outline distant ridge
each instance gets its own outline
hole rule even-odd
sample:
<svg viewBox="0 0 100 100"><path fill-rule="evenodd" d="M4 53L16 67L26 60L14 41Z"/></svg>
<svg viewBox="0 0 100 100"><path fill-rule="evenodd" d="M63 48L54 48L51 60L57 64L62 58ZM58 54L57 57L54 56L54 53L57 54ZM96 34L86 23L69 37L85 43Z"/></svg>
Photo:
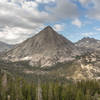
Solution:
<svg viewBox="0 0 100 100"><path fill-rule="evenodd" d="M82 39L75 43L76 46L79 47L88 48L89 49L100 50L100 40L94 39L95 38L86 37Z"/></svg>
<svg viewBox="0 0 100 100"><path fill-rule="evenodd" d="M10 45L6 43L0 41L0 52L5 52L13 48L13 45Z"/></svg>

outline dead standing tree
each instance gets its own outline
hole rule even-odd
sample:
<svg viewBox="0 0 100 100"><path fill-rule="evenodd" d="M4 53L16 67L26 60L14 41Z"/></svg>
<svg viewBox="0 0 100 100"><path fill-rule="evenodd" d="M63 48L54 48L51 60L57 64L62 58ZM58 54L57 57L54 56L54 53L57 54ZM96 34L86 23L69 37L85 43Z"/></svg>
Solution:
<svg viewBox="0 0 100 100"><path fill-rule="evenodd" d="M43 100L42 95L41 82L39 78L39 75L38 77L38 82L37 95L37 99L39 100Z"/></svg>

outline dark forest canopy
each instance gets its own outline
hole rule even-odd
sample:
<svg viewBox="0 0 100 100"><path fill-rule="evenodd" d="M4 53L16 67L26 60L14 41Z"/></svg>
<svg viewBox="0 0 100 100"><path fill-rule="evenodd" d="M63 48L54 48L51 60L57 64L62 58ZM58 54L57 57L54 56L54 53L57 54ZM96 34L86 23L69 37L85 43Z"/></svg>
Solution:
<svg viewBox="0 0 100 100"><path fill-rule="evenodd" d="M16 77L16 78L11 75L6 73L7 72L1 71L0 76L0 100L100 100L100 82L95 80L89 81L82 81L74 83L63 82L63 83L56 81L50 81L40 82L42 81L38 79L38 81L36 82L31 82L27 81L24 79L20 77Z"/></svg>

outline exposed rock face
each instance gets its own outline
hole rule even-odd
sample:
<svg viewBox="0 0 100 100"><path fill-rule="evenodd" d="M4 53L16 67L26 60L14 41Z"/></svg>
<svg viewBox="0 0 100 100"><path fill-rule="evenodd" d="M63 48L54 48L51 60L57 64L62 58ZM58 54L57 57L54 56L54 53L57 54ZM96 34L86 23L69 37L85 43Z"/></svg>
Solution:
<svg viewBox="0 0 100 100"><path fill-rule="evenodd" d="M92 79L100 80L100 54L99 56L97 52L93 52L95 53L89 53L83 56L80 57L82 58L80 58L78 63L81 65L79 67L79 64L76 70L77 71L72 72L75 73L70 77L73 78L75 80L80 80L85 79L83 80L89 79L93 80Z"/></svg>
<svg viewBox="0 0 100 100"><path fill-rule="evenodd" d="M4 52L9 50L13 48L13 45L10 45L0 41L0 52Z"/></svg>
<svg viewBox="0 0 100 100"><path fill-rule="evenodd" d="M76 46L78 47L82 47L88 49L96 50L100 50L100 40L95 40L97 39L86 37L88 38L84 38L75 43Z"/></svg>
<svg viewBox="0 0 100 100"><path fill-rule="evenodd" d="M44 67L45 66L51 66L57 63L58 62L62 62L72 60L75 58L71 57L79 54L79 53L77 49L74 44L70 41L66 39L66 38L59 34L55 31L49 26L47 26L47 27L31 38L28 39L14 48L15 49L8 51L10 52L7 52L4 58L7 59L8 59L12 61L29 60L30 60L30 64L34 66L40 66Z"/></svg>

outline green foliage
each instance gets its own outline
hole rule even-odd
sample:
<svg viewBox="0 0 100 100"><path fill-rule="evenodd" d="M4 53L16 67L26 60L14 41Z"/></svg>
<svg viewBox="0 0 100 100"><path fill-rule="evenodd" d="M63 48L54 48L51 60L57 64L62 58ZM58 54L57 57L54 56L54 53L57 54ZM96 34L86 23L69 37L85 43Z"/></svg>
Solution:
<svg viewBox="0 0 100 100"><path fill-rule="evenodd" d="M7 82L6 87L3 87L2 83L4 83L1 81L5 79L2 79L4 74L0 74L0 100L100 100L100 82L98 81L92 80L94 81L83 81L75 83L70 83L70 84L66 82L61 83L63 82L54 81L56 82L52 81L48 81L48 82L46 81L42 82L41 80L36 83L24 80L23 78L17 77L16 78L10 75L7 75Z"/></svg>

